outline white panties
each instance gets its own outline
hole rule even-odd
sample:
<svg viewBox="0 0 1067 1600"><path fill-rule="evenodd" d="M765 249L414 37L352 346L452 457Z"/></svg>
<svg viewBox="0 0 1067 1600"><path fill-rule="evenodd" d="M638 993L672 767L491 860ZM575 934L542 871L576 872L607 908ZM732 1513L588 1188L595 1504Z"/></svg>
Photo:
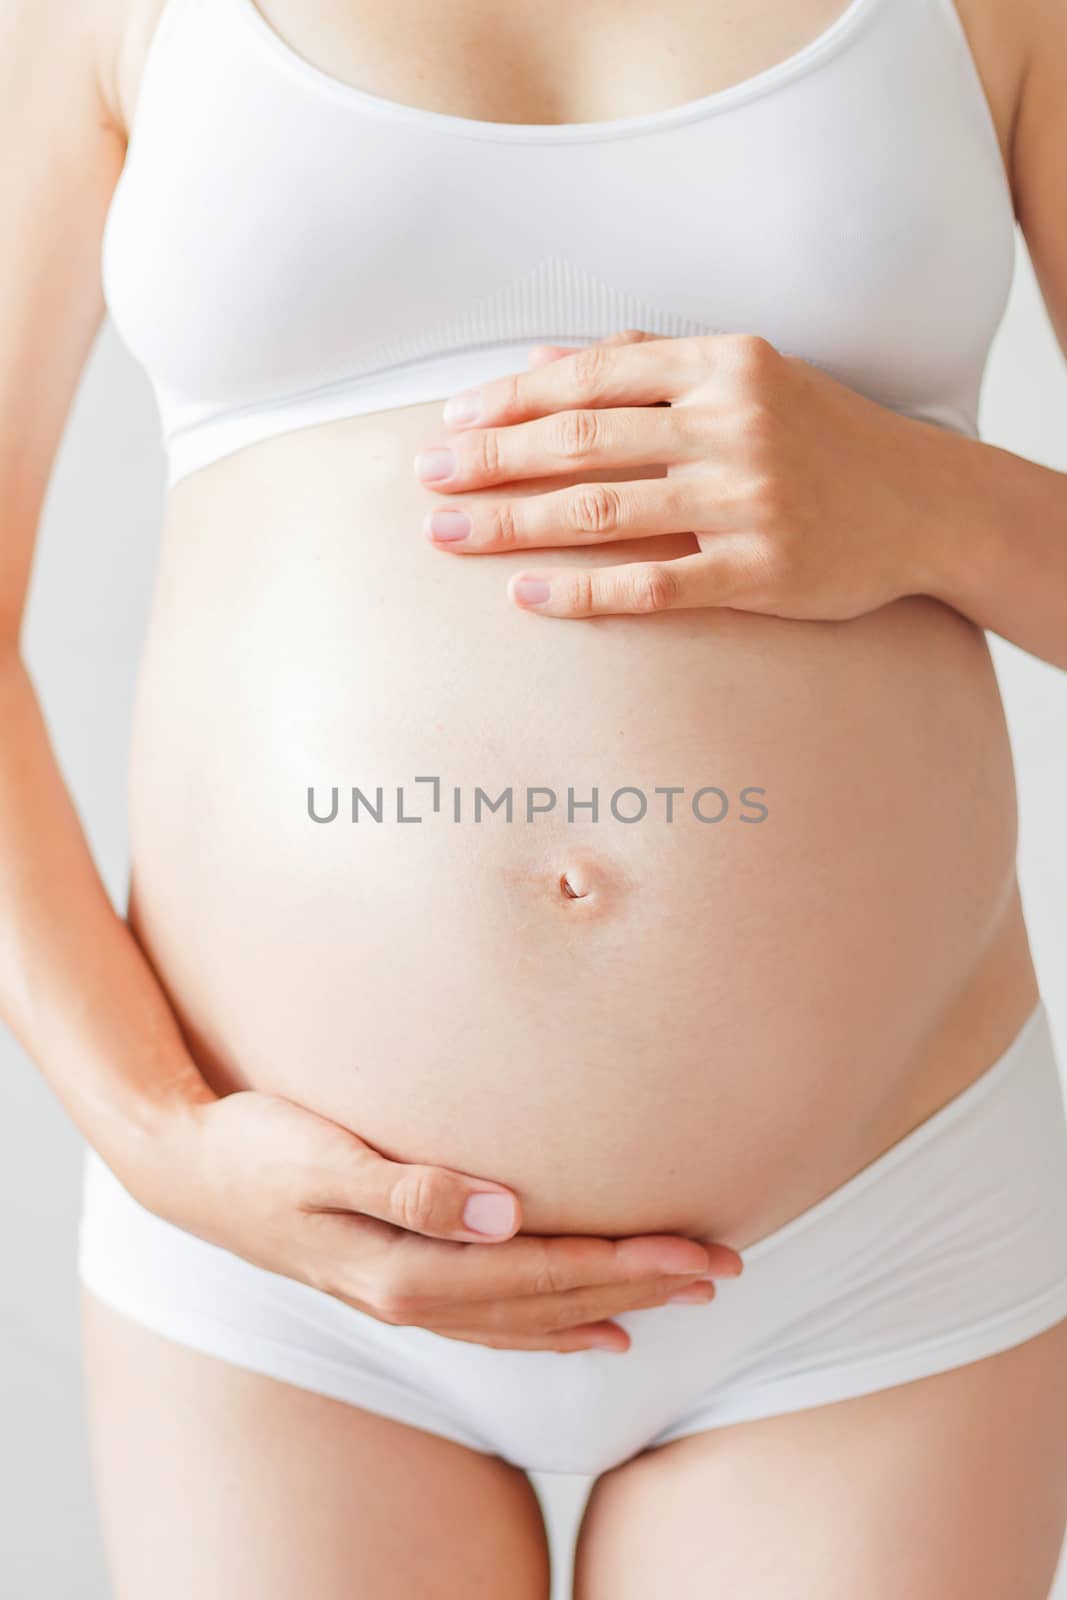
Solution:
<svg viewBox="0 0 1067 1600"><path fill-rule="evenodd" d="M670 1305L629 1312L615 1318L632 1336L629 1351L538 1352L501 1350L459 1342L417 1327L386 1324L310 1287L263 1270L156 1217L135 1203L95 1153L87 1154L79 1259L80 1278L104 1303L162 1335L232 1363L433 1432L533 1471L598 1474L644 1450L701 1430L824 1404L947 1370L1019 1344L1067 1317L1067 1120L1046 1012L1040 1004L1009 1048L985 1073L842 1186L745 1250L742 1277L718 1280L716 1298L706 1305Z"/></svg>

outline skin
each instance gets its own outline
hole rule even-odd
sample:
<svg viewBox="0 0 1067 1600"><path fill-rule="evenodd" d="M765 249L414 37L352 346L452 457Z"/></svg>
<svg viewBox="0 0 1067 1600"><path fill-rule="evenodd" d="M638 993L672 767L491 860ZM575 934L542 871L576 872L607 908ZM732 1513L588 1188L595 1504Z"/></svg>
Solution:
<svg viewBox="0 0 1067 1600"><path fill-rule="evenodd" d="M435 1270L442 1286L458 1283L457 1260L491 1262L481 1280L481 1327L449 1331L490 1343L520 1276L528 1305L539 1289L557 1328L564 1325L557 1296L580 1288L585 1317L618 1311L587 1294L590 1283L632 1284L637 1304L654 1303L647 1261L638 1294L632 1257L614 1238L516 1238L487 1250L457 1229L456 1214L480 1164L465 1159L443 1177L426 1163L383 1158L380 1148L401 1156L398 1137L389 1138L388 1105L375 1108L384 1137L369 1144L351 1131L361 1120L293 1103L294 1076L284 1086L290 1094L242 1085L205 1030L197 1034L198 997L186 987L186 1035L196 1041L192 1061L175 1023L183 1008L155 980L160 965L178 991L183 975L172 962L155 960L169 934L180 945L183 905L157 877L160 859L145 855L143 913L128 924L110 914L54 765L28 682L17 658L17 638L34 529L65 410L101 310L94 266L99 224L121 160L119 107L133 104L127 76L150 27L147 9L120 18L101 5L80 37L50 28L63 43L49 55L55 71L20 100L16 92L24 75L13 73L8 102L36 134L25 146L51 158L13 178L8 210L25 219L25 231L5 270L27 280L9 284L5 303L19 306L4 333L7 456L3 463L10 529L3 548L4 614L10 644L3 677L10 750L18 752L23 774L18 786L4 769L5 859L22 861L6 899L20 908L5 972L5 1007L32 1053L49 1068L70 1111L144 1200L189 1227L341 1294L389 1319L427 1321L437 1306L414 1303L413 1281L395 1263L418 1262L420 1284ZM679 1442L601 1479L579 1548L579 1580L585 1600L600 1594L646 1594L664 1580L673 1593L707 1593L712 1584L749 1596L794 1592L892 1594L898 1593L902 1559L894 1539L902 1507L935 1505L946 1513L910 1542L905 1572L910 1592L944 1595L966 1558L976 1571L967 1593L1001 1595L1005 1569L1023 1600L1044 1594L1062 1532L1065 1449L1057 1384L1063 1382L1063 1331L1058 1330L969 1368L874 1397ZM233 1371L132 1327L89 1300L86 1306L86 1340L98 1481L118 1594L162 1596L171 1593L229 1594L253 1544L258 1562L256 1594L291 1594L294 1562L304 1585L325 1596L350 1594L354 1574L376 1594L492 1594L501 1569L509 1573L509 1592L545 1593L544 1537L521 1474L395 1424ZM1009 876L990 888L985 961L975 961L957 1011L943 1010L926 1054L916 1049L913 1071L881 1105L867 1105L866 1147L824 1145L791 1194L772 1197L761 1214L754 1197L726 1179L702 1218L693 1212L694 1197L658 1197L661 1218L673 1203L692 1232L722 1220L738 1244L793 1212L920 1118L1002 1048L1033 999L1032 976ZM1054 21L1036 2L1015 21L975 4L975 38L985 37L997 93L995 108L1006 151L1013 129L1012 159L1024 221L1049 301L1067 302L1067 246L1049 200L1058 141L1063 66L1052 47ZM227 499L267 496L289 472L298 483L320 450L348 448L371 435L366 423L293 445L273 444L257 452L251 478L239 484L233 464L220 463L181 488L167 533L171 549L190 541L190 564L164 592L172 598L194 570L198 537L207 545L222 530L233 540L235 571L242 555L233 521L227 522ZM632 30L578 84L584 94L547 112L534 82L520 102L504 73L494 80L504 106L464 103L464 77L454 78L451 111L513 119L525 108L531 120L579 120L620 111L611 101L617 59L643 60ZM842 1564L840 1549L791 1538L781 1492L769 1503L772 1470L794 1456L809 1462L816 1450L828 1469L805 1483L805 1499L790 1503L799 1528L840 1519L843 1482L854 1521L874 1533ZM527 1223L550 1228L554 1219L574 1235L584 1214L627 1223L619 1205L620 1192L633 1188L632 1173L562 1198L574 1209L554 1218L544 1197L552 1188L550 1171L521 1170L522 1149L513 1155ZM700 17L701 41L728 82L785 53L781 19L769 5L733 30L733 52L724 50L715 18ZM1046 533L1021 541L1005 592L1028 629L1050 626L1032 600L1039 581L1053 587L1059 551ZM930 619L921 636L946 653L941 664L962 690L978 685L982 670L969 633L944 610L921 603L894 614ZM1006 465L996 479L1005 521L1024 525L1035 506L1051 511L1051 482ZM659 85L659 104L688 98L710 87L697 51L685 52L686 67ZM9 3L6 18L35 62L50 18ZM437 93L447 95L449 66L471 59L469 29L475 18L464 15L468 28L451 26L443 41L426 40L446 47ZM978 1407L989 1428L980 1474L962 1472L968 1450L962 1427ZM408 1495L420 1475L442 1496L411 1540ZM292 1187L266 1192L257 1185L258 1157L292 1162ZM995 1547L975 1545L972 1528L992 1529L994 1512L1009 1502L1018 1512ZM477 1513L499 1541L488 1565L461 1530ZM429 409L415 408L395 421L400 442L420 432L419 447L431 441ZM69 225L72 248L60 257L47 250L52 204ZM299 1539L288 1516L297 1495L305 1496L317 1520L308 1539ZM964 603L963 585L949 557L944 567L956 611L980 620L981 609ZM378 1266L352 1281L354 1228L372 1242L367 1258ZM378 1500L349 1505L337 1486L370 1477ZM725 1506L722 1530L709 1542L705 1514L685 1515L688 1504ZM317 58L335 60L337 15L325 10L316 23L335 32ZM686 1275L690 1281L713 1262L690 1241ZM785 49L794 48L829 19L811 12ZM687 7L671 17L682 40L694 38L695 19ZM804 591L812 630L825 600L817 584ZM512 1300L504 1317L514 1338L529 1333ZM276 1234L263 1241L263 1210L268 1201L281 1220ZM44 258L55 264L43 285L28 282L29 269ZM409 1137L429 1151L441 1147L434 1127ZM770 627L782 609L780 589L764 596ZM99 135L65 144L60 129L67 124ZM861 620L882 591L876 583L858 598ZM42 833L49 837L49 849L6 850ZM324 1085L309 1084L309 1098L337 1096L327 1072ZM873 642L894 623L858 621ZM494 553L514 585L520 569L512 556ZM1005 611L1006 599L997 613L1008 636L1024 637ZM165 665L167 635L156 632L155 663ZM995 573L996 532L989 517L991 556L982 569ZM546 32L543 8L529 21L535 38ZM74 1054L81 1071L64 1075L56 1064ZM79 84L81 121L72 116L71 83ZM605 548L599 567L619 563L620 551ZM631 89L627 111L641 109L640 85ZM653 1240L652 1249L678 1251L684 1243ZM382 93L398 93L398 84L374 78ZM151 820L151 796L141 789L140 805ZM435 1239L442 1246L435 1268L428 1252ZM632 1532L626 1544L620 1528L624 1511ZM777 1537L767 1542L764 1527L772 1516ZM321 1169L338 1176L324 1193ZM953 1501L946 1500L946 1483L961 1484ZM1041 1403L1022 1408L1022 1397L1036 1393ZM639 562L643 554L632 540L627 554ZM146 757L152 750L148 729L140 746ZM370 1475L357 1472L361 1459L374 1464ZM478 1180L478 1186L502 1190L509 1185ZM732 1507L723 1498L727 1481L736 1499ZM414 1229L435 1237L407 1242ZM762 1491L769 1508L755 1521ZM1031 603L1020 595L1029 572ZM505 1173L510 1161L506 1149L496 1172ZM430 105L420 86L410 98ZM37 397L37 410L25 410L29 393ZM159 1449L159 1427L166 1427L166 1449ZM202 1448L206 1434L217 1442L212 1452ZM216 1510L225 1497L228 1515L219 1520ZM661 1299L668 1291L662 1278L654 1280ZM618 478L633 480L620 458ZM262 1508L276 1504L278 1515L263 1517ZM225 566L214 571L224 593ZM1038 648L1036 632L1026 634L1030 648ZM496 1128L488 1148L501 1149ZM377 1217L387 1232L366 1226ZM321 1244L332 1229L338 1244ZM314 46L314 23L303 43ZM709 610L706 593L695 609ZM993 607L992 589L980 603ZM682 557L689 536L673 552ZM596 875L602 863L584 863Z"/></svg>
<svg viewBox="0 0 1067 1600"><path fill-rule="evenodd" d="M416 457L416 474L424 484L456 493L554 474L571 464L586 472L662 459L668 468L660 479L584 484L532 497L481 496L467 508L461 498L443 502L426 515L424 530L437 547L455 554L493 554L549 546L579 546L695 530L696 553L618 567L522 570L509 581L512 600L540 616L572 619L713 605L804 620L848 620L913 594L930 594L1059 666L1067 667L1067 543L1059 535L1067 505L1064 475L988 444L891 411L756 335L663 339L628 329L577 353L544 346L533 354L538 370L494 381L448 401L441 415L457 430ZM1018 576L1020 523L1024 569L1039 562L1046 581L1039 589Z"/></svg>
<svg viewBox="0 0 1067 1600"><path fill-rule="evenodd" d="M103 887L63 779L19 648L39 513L70 402L104 312L99 266L100 232L122 165L134 90L125 73L139 67L159 11L100 0L76 13L9 0L0 9L0 68L12 132L33 154L4 170L2 198L19 246L6 252L0 284L2 369L0 468L5 510L0 556L0 831L5 928L0 957L0 1011L85 1135L143 1204L190 1229L386 1320L412 1317L411 1281L418 1277L421 1325L487 1345L572 1351L603 1342L623 1350L629 1339L609 1316L656 1303L712 1274L739 1269L737 1253L678 1238L515 1237L523 1222L521 1201L493 1178L429 1163L390 1161L352 1131L283 1097L251 1092L219 1098L195 1062L158 975ZM510 1200L504 1214L471 1222L465 1208L473 1196ZM65 250L54 249L56 217L61 217ZM715 1291L705 1283L692 1292L705 1302Z"/></svg>

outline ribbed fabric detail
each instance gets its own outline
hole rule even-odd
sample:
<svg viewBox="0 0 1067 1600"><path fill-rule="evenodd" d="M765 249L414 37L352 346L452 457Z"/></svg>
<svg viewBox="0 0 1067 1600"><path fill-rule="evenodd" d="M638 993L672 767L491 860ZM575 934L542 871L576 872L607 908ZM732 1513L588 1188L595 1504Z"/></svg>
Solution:
<svg viewBox="0 0 1067 1600"><path fill-rule="evenodd" d="M626 327L637 327L662 337L692 336L722 332L715 325L658 308L647 300L625 293L561 256L552 254L524 273L450 317L395 338L366 347L351 377L436 356L504 343L601 338Z"/></svg>

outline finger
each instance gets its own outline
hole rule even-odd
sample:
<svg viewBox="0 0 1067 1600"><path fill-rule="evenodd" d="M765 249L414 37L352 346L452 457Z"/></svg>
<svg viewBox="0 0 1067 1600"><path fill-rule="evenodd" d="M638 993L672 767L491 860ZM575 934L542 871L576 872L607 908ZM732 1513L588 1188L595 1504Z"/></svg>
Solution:
<svg viewBox="0 0 1067 1600"><path fill-rule="evenodd" d="M540 344L530 347L527 353L528 362L531 367L537 367L575 352L575 346ZM638 329L626 329L592 342L598 345L614 346L622 344L633 343L661 337Z"/></svg>
<svg viewBox="0 0 1067 1600"><path fill-rule="evenodd" d="M513 423L569 407L643 405L674 399L707 376L714 354L714 342L723 336L703 335L687 337L643 337L610 344L605 341L588 344L525 372L509 374L452 397L445 404L441 418L448 429Z"/></svg>
<svg viewBox="0 0 1067 1600"><path fill-rule="evenodd" d="M369 1305L406 1308L420 1314L447 1306L548 1295L600 1285L639 1283L653 1277L735 1276L743 1267L739 1254L727 1246L704 1243L674 1235L647 1235L621 1240L572 1235L547 1237L520 1234L487 1250L473 1244L424 1239L414 1232L392 1233L376 1241L368 1240L358 1218L345 1218L335 1237L324 1235L319 1240L320 1275L344 1294L356 1296Z"/></svg>
<svg viewBox="0 0 1067 1600"><path fill-rule="evenodd" d="M575 353L575 346L560 346L543 344L531 347L527 354L528 366L531 370L548 364L553 361Z"/></svg>
<svg viewBox="0 0 1067 1600"><path fill-rule="evenodd" d="M507 1327L502 1320L497 1327L471 1321L472 1306L468 1305L460 1309L466 1314L453 1325L440 1320L438 1313L416 1315L413 1311L408 1319L392 1317L388 1319L391 1325L403 1320L445 1337L495 1348L559 1350L565 1352L593 1348L626 1350L631 1340L623 1328L604 1319L558 1327L549 1325L529 1332L519 1327ZM381 1317L372 1304L337 1289L325 1288L331 1297L364 1315Z"/></svg>
<svg viewBox="0 0 1067 1600"><path fill-rule="evenodd" d="M512 575L508 585L509 596L519 608L555 618L578 619L617 614L649 614L687 608L736 605L743 591L746 570L731 541L725 537L697 553L660 562L638 562L617 566L588 569L529 570Z"/></svg>
<svg viewBox="0 0 1067 1600"><path fill-rule="evenodd" d="M554 1294L521 1296L514 1299L483 1303L479 1306L477 1324L488 1332L542 1335L609 1318L631 1311L664 1305L675 1295L683 1293L695 1303L708 1303L715 1297L715 1284L695 1275L687 1275L682 1278L661 1276L635 1283L579 1288ZM428 1323L435 1330L447 1331L451 1327L469 1327L473 1321L471 1304L467 1302L435 1310L429 1314Z"/></svg>
<svg viewBox="0 0 1067 1600"><path fill-rule="evenodd" d="M497 483L573 473L604 467L689 463L706 459L708 448L707 428L695 407L620 406L608 409L570 409L510 427L474 429L428 446L416 456L415 472L423 486L448 493L465 491Z"/></svg>
<svg viewBox="0 0 1067 1600"><path fill-rule="evenodd" d="M478 500L434 507L424 520L423 531L436 547L459 554L489 554L525 548L574 546L686 531L707 518L707 491L699 477L692 475L600 483L587 481L556 491L504 500Z"/></svg>
<svg viewBox="0 0 1067 1600"><path fill-rule="evenodd" d="M391 1161L357 1136L348 1134L332 1168L319 1162L305 1208L317 1212L336 1211L365 1215L432 1239L489 1242L509 1239L521 1224L521 1208L516 1196L506 1186L433 1165Z"/></svg>
<svg viewBox="0 0 1067 1600"><path fill-rule="evenodd" d="M533 1351L538 1350L566 1353L576 1353L583 1350L601 1349L624 1354L629 1349L631 1341L625 1330L613 1323L600 1322L544 1335L524 1335L520 1333L494 1334L481 1329L449 1330L441 1336L492 1348Z"/></svg>

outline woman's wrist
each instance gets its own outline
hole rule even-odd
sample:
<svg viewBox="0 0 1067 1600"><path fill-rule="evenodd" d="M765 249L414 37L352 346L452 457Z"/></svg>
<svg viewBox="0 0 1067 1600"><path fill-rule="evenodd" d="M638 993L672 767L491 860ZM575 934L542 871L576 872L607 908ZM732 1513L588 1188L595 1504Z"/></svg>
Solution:
<svg viewBox="0 0 1067 1600"><path fill-rule="evenodd" d="M989 452L995 448L971 438L937 429L935 435L938 457L926 479L927 514L915 521L920 534L910 550L914 591L927 594L970 616L974 604L981 608L981 596L988 586L999 529L988 482Z"/></svg>
<svg viewBox="0 0 1067 1600"><path fill-rule="evenodd" d="M959 434L945 438L927 498L930 514L917 519L917 535L908 553L912 591L933 596L976 623L1055 665L1067 668L1067 475L997 446Z"/></svg>
<svg viewBox="0 0 1067 1600"><path fill-rule="evenodd" d="M190 1059L164 1074L156 1070L126 1093L116 1094L111 1084L101 1100L82 1098L80 1106L70 1107L86 1139L129 1190L142 1191L163 1165L173 1165L173 1152L183 1148L192 1136L205 1108L219 1099Z"/></svg>

